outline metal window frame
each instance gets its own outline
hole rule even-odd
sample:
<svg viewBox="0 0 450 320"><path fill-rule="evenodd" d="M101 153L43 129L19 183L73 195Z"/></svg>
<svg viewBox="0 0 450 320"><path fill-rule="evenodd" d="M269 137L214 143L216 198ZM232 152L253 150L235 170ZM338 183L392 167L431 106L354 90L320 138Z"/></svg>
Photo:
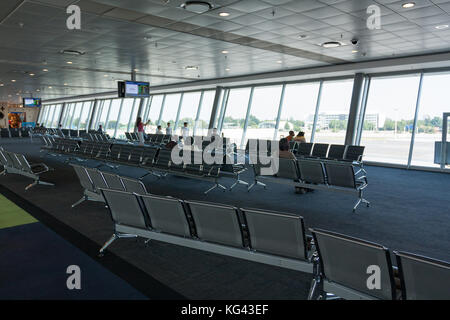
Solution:
<svg viewBox="0 0 450 320"><path fill-rule="evenodd" d="M138 98L134 98L131 112L130 113L129 119L128 121L127 130L125 131L130 132L130 126L133 120L132 118L133 118L134 111L136 106L136 102ZM139 102L140 104L141 100L139 97Z"/></svg>
<svg viewBox="0 0 450 320"><path fill-rule="evenodd" d="M198 103L197 113L194 121L193 136L195 136L197 131L198 123L200 115L203 106L204 92L206 91L202 90L200 93L200 95Z"/></svg>
<svg viewBox="0 0 450 320"><path fill-rule="evenodd" d="M320 109L322 93L323 89L323 85L324 81L322 79L319 83L319 87L317 95L316 104L315 114L314 117L312 130L310 139L310 143L314 143L316 128L317 127L318 113Z"/></svg>
<svg viewBox="0 0 450 320"><path fill-rule="evenodd" d="M411 166L411 164L413 153L415 138L417 127L418 114L420 106L421 100L423 81L424 75L422 72L420 75L419 85L417 93L416 105L415 109L415 113L413 125L413 129L410 144L408 159L407 166L408 170Z"/></svg>
<svg viewBox="0 0 450 320"><path fill-rule="evenodd" d="M182 92L179 99L177 113L174 125L175 131L177 127L178 128L179 117L181 112L181 109L183 104L184 96L184 92Z"/></svg>
<svg viewBox="0 0 450 320"><path fill-rule="evenodd" d="M163 99L161 103L160 109L160 113L157 121L156 126L159 126L161 122L162 117L165 105L166 98L166 94L164 94L163 97Z"/></svg>
<svg viewBox="0 0 450 320"><path fill-rule="evenodd" d="M280 98L278 111L277 115L275 128L273 138L273 140L277 140L277 138L279 130L280 119L282 112L283 107L284 105L284 101L286 86L286 84L283 84L281 89L281 93Z"/></svg>
<svg viewBox="0 0 450 320"><path fill-rule="evenodd" d="M240 144L240 148L241 150L244 146L245 137L247 132L248 125L249 119L250 114L253 101L254 88L256 87L252 86L250 90L249 98L248 103L246 115L244 123L244 126L241 140Z"/></svg>
<svg viewBox="0 0 450 320"><path fill-rule="evenodd" d="M113 138L116 138L117 131L119 124L121 115L124 102L124 100L127 98L121 98L121 101L119 111L117 118L116 123L114 130Z"/></svg>

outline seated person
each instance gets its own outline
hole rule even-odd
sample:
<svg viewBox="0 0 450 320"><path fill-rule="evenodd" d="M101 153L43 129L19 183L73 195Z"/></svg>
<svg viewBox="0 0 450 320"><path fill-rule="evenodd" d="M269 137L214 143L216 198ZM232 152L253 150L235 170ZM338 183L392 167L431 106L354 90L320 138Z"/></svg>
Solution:
<svg viewBox="0 0 450 320"><path fill-rule="evenodd" d="M156 134L163 134L163 133L161 125L158 125L157 127Z"/></svg>
<svg viewBox="0 0 450 320"><path fill-rule="evenodd" d="M289 151L289 143L287 139L288 138L282 138L279 142L279 158L296 159L296 158L293 153Z"/></svg>
<svg viewBox="0 0 450 320"><path fill-rule="evenodd" d="M294 141L301 143L306 143L305 134L304 132L300 131L296 137L295 136Z"/></svg>
<svg viewBox="0 0 450 320"><path fill-rule="evenodd" d="M289 131L289 134L287 138L286 138L288 142L292 141L294 139L295 135L294 131Z"/></svg>

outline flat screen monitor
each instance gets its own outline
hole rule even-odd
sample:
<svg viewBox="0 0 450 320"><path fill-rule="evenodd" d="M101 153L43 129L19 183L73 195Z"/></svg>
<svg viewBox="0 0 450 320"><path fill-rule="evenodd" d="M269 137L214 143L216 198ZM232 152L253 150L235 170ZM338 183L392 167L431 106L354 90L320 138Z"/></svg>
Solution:
<svg viewBox="0 0 450 320"><path fill-rule="evenodd" d="M41 107L42 103L42 102L41 98L23 98L23 106L26 107Z"/></svg>
<svg viewBox="0 0 450 320"><path fill-rule="evenodd" d="M149 95L149 82L124 81L118 83L119 95L119 97L138 98L144 97L148 97Z"/></svg>

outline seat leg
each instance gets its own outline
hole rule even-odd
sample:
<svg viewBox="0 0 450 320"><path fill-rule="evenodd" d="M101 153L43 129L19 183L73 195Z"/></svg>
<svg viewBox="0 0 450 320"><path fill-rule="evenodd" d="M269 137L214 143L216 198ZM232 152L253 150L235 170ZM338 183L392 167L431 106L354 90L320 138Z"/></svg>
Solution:
<svg viewBox="0 0 450 320"><path fill-rule="evenodd" d="M266 188L266 184L263 183L257 180L255 180L255 182L250 185L247 190L249 192L254 186L259 185L264 187L265 190Z"/></svg>
<svg viewBox="0 0 450 320"><path fill-rule="evenodd" d="M99 251L99 256L103 256L103 252L117 239L124 238L137 238L137 235L129 234L114 233L109 240L105 242L105 243Z"/></svg>
<svg viewBox="0 0 450 320"><path fill-rule="evenodd" d="M231 191L231 190L239 184L242 184L247 186L248 188L249 184L249 183L238 178L235 183L231 186L229 190Z"/></svg>
<svg viewBox="0 0 450 320"><path fill-rule="evenodd" d="M217 184L213 184L215 185L211 187L211 188L204 192L205 195L209 193L211 191L215 189L220 185L216 183Z"/></svg>
<svg viewBox="0 0 450 320"><path fill-rule="evenodd" d="M53 186L55 185L52 183L47 182L39 180L38 179L38 184L42 185Z"/></svg>
<svg viewBox="0 0 450 320"><path fill-rule="evenodd" d="M38 180L35 181L27 186L25 189L25 191L26 191L35 186L38 184Z"/></svg>
<svg viewBox="0 0 450 320"><path fill-rule="evenodd" d="M357 202L353 208L353 212L356 212L356 210L359 205L362 201L362 198L359 198Z"/></svg>
<svg viewBox="0 0 450 320"><path fill-rule="evenodd" d="M83 197L71 206L73 208L77 206L83 202L88 200L88 197L87 196L83 196Z"/></svg>

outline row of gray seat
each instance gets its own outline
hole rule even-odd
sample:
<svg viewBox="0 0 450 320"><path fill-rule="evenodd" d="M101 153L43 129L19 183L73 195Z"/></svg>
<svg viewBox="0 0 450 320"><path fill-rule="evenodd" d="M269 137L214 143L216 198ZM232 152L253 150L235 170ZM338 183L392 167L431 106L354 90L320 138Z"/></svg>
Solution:
<svg viewBox="0 0 450 320"><path fill-rule="evenodd" d="M30 137L30 128L1 128L0 131L0 138L26 138Z"/></svg>
<svg viewBox="0 0 450 320"><path fill-rule="evenodd" d="M53 170L43 163L38 163L34 164L29 162L23 154L19 154L7 151L0 147L0 162L4 168L0 175L13 174L18 174L27 177L32 178L34 181L24 189L27 190L34 186L38 184L43 185L55 185L48 182L41 181L40 175L47 172Z"/></svg>
<svg viewBox="0 0 450 320"><path fill-rule="evenodd" d="M126 178L109 172L105 172L95 168L84 167L76 164L71 164L83 188L83 195L81 199L72 205L72 208L85 201L91 201L104 202L104 199L101 193L100 189L106 189L131 192L142 194L147 194L147 190L144 184L138 179Z"/></svg>
<svg viewBox="0 0 450 320"><path fill-rule="evenodd" d="M304 188L349 193L357 195L358 199L353 208L354 213L361 202L367 205L367 208L370 204L367 200L363 198L363 192L368 185L368 181L365 170L360 167L358 163L354 163L330 160L303 158L295 159L279 158L279 168L275 174L270 176L261 174L261 169L267 166L260 163L253 164L255 178L255 182L249 187L249 191L255 185L261 185L266 186L264 182L268 182L292 185L297 188Z"/></svg>
<svg viewBox="0 0 450 320"><path fill-rule="evenodd" d="M332 295L347 299L450 299L450 263L403 252L393 251L397 261L397 267L392 264L390 251L382 245L320 229L310 229L312 236L306 235L303 218L297 215L256 209L239 209L233 206L197 201L184 201L177 198L104 189L100 189L108 207L114 224L114 233L99 251L101 255L118 238L141 237L187 247L313 274L314 278L309 295L309 299L328 299ZM372 270L376 270L377 281L369 281Z"/></svg>
<svg viewBox="0 0 450 320"><path fill-rule="evenodd" d="M152 174L159 177L170 174L203 180L210 181L214 183L212 187L205 191L205 195L216 188L226 190L226 187L219 183L219 178L228 177L235 179L235 183L231 187L231 189L238 184L249 184L240 179L240 174L246 170L244 166L236 164L208 164L203 161L199 164L195 159L203 159L201 152L192 152L189 163L182 162L178 164L172 161L172 150L161 147L144 146L122 143L106 143L57 138L53 138L53 144L42 147L47 151L65 155L70 157L79 158L88 158L115 164L141 167L147 170ZM179 150L180 157L183 157L183 151Z"/></svg>

